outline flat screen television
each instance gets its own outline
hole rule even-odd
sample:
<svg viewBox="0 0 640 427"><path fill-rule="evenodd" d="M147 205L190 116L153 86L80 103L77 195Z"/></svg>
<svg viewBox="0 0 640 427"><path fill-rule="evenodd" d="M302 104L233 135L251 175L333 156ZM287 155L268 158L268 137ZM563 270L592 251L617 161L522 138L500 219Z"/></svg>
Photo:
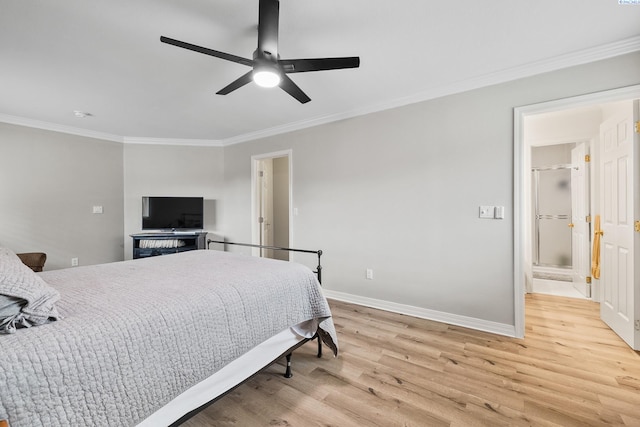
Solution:
<svg viewBox="0 0 640 427"><path fill-rule="evenodd" d="M191 231L203 229L204 215L204 202L203 197L164 197L146 196L142 198L142 230L149 230L172 231Z"/></svg>

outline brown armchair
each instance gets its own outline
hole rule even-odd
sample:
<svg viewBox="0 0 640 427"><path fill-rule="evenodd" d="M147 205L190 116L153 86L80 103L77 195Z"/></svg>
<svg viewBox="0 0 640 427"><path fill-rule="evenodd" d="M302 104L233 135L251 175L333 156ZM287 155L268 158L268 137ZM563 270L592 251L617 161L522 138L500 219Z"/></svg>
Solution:
<svg viewBox="0 0 640 427"><path fill-rule="evenodd" d="M45 253L37 252L31 252L29 253L18 253L17 255L21 260L24 264L31 268L35 272L39 272L43 271L43 268L47 257Z"/></svg>

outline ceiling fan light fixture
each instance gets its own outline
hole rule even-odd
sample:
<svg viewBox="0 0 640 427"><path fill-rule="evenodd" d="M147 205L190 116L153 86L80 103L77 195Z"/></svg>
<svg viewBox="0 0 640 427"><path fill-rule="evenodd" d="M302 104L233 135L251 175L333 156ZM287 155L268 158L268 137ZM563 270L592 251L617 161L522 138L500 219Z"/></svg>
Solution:
<svg viewBox="0 0 640 427"><path fill-rule="evenodd" d="M253 59L246 58L196 45L167 37L161 36L159 41L178 47L243 65L252 69L215 93L219 95L226 95L248 84L253 80L259 86L268 88L279 87L302 104L308 103L312 99L288 77L288 73L295 73L353 68L358 68L360 63L360 57L303 58L293 59L280 59L278 49L279 10L280 0L259 0L258 15L258 43L257 48L253 53Z"/></svg>
<svg viewBox="0 0 640 427"><path fill-rule="evenodd" d="M270 69L261 69L259 70L255 70L253 74L253 79L255 83L259 86L267 88L271 88L279 85L281 81L281 77L279 73Z"/></svg>

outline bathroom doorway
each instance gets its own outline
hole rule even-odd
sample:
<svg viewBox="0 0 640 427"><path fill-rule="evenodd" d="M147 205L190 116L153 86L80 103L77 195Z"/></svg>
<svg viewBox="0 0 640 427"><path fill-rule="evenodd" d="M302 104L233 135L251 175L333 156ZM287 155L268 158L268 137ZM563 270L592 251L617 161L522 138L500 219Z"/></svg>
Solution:
<svg viewBox="0 0 640 427"><path fill-rule="evenodd" d="M601 240L593 254L600 257L593 262L592 299L600 303L601 319L634 349L640 349L640 333L634 328L638 323L636 295L640 295L636 271L640 271L640 256L636 256L640 247L640 234L633 229L640 231L640 207L636 184L640 166L637 149L640 138L639 124L640 110L640 85L515 108L514 113L514 225L515 235L514 246L515 328L517 337L524 337L525 328L524 311L524 293L532 291L533 245L533 209L531 201L532 180L531 147L569 143L575 141L589 141L590 155L590 195L591 235L594 242Z"/></svg>
<svg viewBox="0 0 640 427"><path fill-rule="evenodd" d="M598 191L597 171L591 171L598 156L600 126L606 113L604 104L588 105L532 115L525 119L524 138L530 170L529 183L526 197L529 211L527 229L529 261L526 286L526 292L599 300L598 290L591 276L591 232L593 212L597 212L596 204Z"/></svg>
<svg viewBox="0 0 640 427"><path fill-rule="evenodd" d="M531 204L533 208L532 219L532 270L533 276L531 292L549 294L579 298L591 298L590 278L588 280L589 236L589 186L587 164L584 154L580 157L579 153L588 153L586 142L531 146L532 181Z"/></svg>

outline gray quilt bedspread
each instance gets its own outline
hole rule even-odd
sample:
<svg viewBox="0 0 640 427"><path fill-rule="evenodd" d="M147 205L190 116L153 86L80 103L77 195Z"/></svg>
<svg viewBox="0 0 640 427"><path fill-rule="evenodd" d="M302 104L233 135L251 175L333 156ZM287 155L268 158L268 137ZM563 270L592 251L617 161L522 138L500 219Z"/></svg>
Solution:
<svg viewBox="0 0 640 427"><path fill-rule="evenodd" d="M337 352L337 341L328 305L312 272L307 268L298 264L214 251L200 250L158 257L46 272L40 276L62 294L56 308L63 319L46 325L19 330L14 334L0 336L0 419L8 419L11 427L64 426L132 426L141 421L187 388L209 376L256 345L295 324L314 318L321 319L320 328L324 340Z"/></svg>

